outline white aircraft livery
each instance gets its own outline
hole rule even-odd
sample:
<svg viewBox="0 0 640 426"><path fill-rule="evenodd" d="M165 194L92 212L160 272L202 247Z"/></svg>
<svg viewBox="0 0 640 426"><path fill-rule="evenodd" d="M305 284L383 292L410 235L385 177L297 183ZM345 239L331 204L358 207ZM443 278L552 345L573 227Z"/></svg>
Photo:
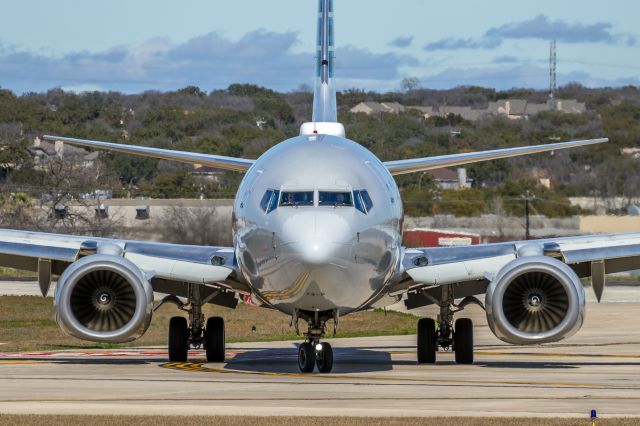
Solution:
<svg viewBox="0 0 640 426"><path fill-rule="evenodd" d="M479 245L464 247L407 249L402 246L403 204L394 176L452 166L602 143L608 139L596 139L383 162L361 145L346 138L344 126L338 122L334 78L333 0L319 0L316 75L312 122L302 124L299 136L279 143L255 160L45 135L48 140L113 151L215 167L245 173L234 202L232 247L191 246L8 230L0 230L0 265L37 272L40 289L46 295L53 277L58 277L54 300L56 321L64 332L81 339L99 342L128 342L141 336L148 329L154 309L170 301L189 314L171 318L168 335L169 360L186 362L189 347L205 347L208 362L225 361L224 319L217 317L205 318L201 307L209 303L234 308L242 297L249 297L261 306L287 314L297 332L299 321L306 325L297 355L301 372L331 372L334 352L324 340L328 325L336 329L342 316L403 301L408 309L435 304L441 309L437 319L420 318L417 328L417 362L435 364L438 348L453 349L457 364L473 364L473 327L469 318L453 318L472 302L485 308L490 328L498 338L513 345L553 342L569 337L582 327L585 311L585 292L580 278L589 277L599 300L609 273L640 269L640 234L600 235ZM153 292L168 294L156 307Z"/></svg>

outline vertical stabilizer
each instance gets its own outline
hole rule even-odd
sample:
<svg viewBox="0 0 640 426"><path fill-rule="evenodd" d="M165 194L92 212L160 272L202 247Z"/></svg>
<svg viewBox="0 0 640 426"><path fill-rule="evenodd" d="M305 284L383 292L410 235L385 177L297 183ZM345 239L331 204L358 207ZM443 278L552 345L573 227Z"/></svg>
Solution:
<svg viewBox="0 0 640 426"><path fill-rule="evenodd" d="M319 0L317 55L316 60L316 76L313 109L313 122L337 122L337 108L335 87L333 82L334 76L334 27L333 0Z"/></svg>

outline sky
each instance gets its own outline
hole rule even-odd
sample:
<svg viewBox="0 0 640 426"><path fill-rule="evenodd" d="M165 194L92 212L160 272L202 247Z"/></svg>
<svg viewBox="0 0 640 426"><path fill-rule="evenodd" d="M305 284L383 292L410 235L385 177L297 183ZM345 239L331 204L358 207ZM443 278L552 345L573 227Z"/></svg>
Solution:
<svg viewBox="0 0 640 426"><path fill-rule="evenodd" d="M206 91L222 89L235 82L258 84L281 91L290 91L312 83L317 0L181 0L21 0L6 3L0 16L0 86L18 93L45 91L57 87L73 91L108 90L136 93L148 90L168 91L194 84ZM529 2L464 0L447 2L427 0L334 0L336 35L336 82L340 89L353 88L378 91L399 90L404 77L418 77L421 88L448 88L463 85L478 85L502 90L517 87L543 89L549 86L549 40L557 39L559 85L577 82L589 87L640 85L640 2L616 0L601 1L587 0L538 0Z"/></svg>

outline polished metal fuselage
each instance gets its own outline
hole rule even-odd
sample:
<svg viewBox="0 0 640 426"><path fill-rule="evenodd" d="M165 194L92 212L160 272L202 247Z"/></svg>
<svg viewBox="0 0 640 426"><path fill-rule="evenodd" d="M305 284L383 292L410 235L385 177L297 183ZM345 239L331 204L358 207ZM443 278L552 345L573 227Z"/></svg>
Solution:
<svg viewBox="0 0 640 426"><path fill-rule="evenodd" d="M399 192L395 181L377 157L359 144L341 137L326 135L308 135L293 138L278 144L261 156L246 174L240 186L234 205L234 242L239 269L253 290L253 299L291 315L295 310L308 311L337 311L342 315L368 307L384 294L384 289L398 268L401 252L401 234L403 211ZM353 207L315 206L281 206L270 212L264 212L259 203L268 189L284 191L340 191L367 190L373 202L373 208L366 214Z"/></svg>

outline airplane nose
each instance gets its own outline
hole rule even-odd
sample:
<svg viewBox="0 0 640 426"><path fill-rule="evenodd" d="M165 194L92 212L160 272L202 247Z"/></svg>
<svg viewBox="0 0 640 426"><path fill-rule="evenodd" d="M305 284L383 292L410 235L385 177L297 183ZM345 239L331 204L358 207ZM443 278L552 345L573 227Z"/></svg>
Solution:
<svg viewBox="0 0 640 426"><path fill-rule="evenodd" d="M325 264L331 261L331 259L335 257L334 254L339 247L339 245L318 239L310 239L306 241L302 241L298 243L294 243L294 246L300 260L309 265L318 265Z"/></svg>
<svg viewBox="0 0 640 426"><path fill-rule="evenodd" d="M310 265L319 265L329 263L337 258L345 255L345 248L350 245L353 239L350 232L350 227L347 221L337 214L330 212L301 212L288 220L284 225L283 229L285 239L301 261Z"/></svg>

